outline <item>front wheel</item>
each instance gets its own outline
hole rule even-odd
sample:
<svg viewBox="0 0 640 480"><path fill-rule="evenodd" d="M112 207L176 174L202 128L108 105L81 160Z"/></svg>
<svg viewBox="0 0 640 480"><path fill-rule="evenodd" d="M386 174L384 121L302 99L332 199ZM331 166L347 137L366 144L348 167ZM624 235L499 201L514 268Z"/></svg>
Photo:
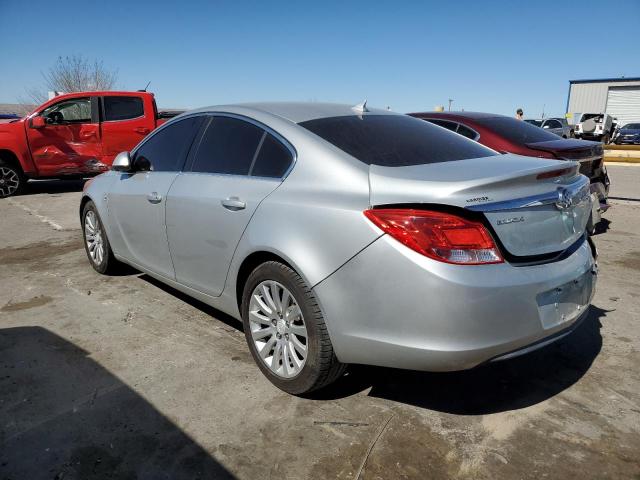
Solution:
<svg viewBox="0 0 640 480"><path fill-rule="evenodd" d="M12 164L0 159L0 198L4 198L18 194L22 191L26 182L26 178L20 168L15 166Z"/></svg>
<svg viewBox="0 0 640 480"><path fill-rule="evenodd" d="M299 275L287 265L274 261L269 261L257 267L250 275L244 287L242 303L242 314L245 336L253 358L264 375L275 385L286 392L296 395L304 394L323 387L331 383L341 376L345 368L336 358L322 314L314 294Z"/></svg>
<svg viewBox="0 0 640 480"><path fill-rule="evenodd" d="M87 256L93 268L98 272L102 274L109 274L116 273L120 269L122 265L115 257L112 251L103 225L95 205L92 201L88 201L83 208L82 220L84 244Z"/></svg>

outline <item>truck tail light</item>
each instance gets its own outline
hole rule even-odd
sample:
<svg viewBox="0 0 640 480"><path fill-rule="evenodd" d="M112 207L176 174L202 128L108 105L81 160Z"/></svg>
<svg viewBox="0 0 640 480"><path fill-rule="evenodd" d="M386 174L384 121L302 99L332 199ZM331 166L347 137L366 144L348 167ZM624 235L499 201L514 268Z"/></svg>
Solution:
<svg viewBox="0 0 640 480"><path fill-rule="evenodd" d="M504 261L493 239L485 227L481 223L468 220L452 214L439 212L410 209L372 209L364 211L364 215L379 228L406 246L432 259L448 263L470 265L502 263Z"/></svg>

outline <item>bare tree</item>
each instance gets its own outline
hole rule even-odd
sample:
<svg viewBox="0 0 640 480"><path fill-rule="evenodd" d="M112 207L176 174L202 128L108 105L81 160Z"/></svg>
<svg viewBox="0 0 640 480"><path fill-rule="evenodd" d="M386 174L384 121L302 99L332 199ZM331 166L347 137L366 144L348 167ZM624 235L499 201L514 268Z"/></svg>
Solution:
<svg viewBox="0 0 640 480"><path fill-rule="evenodd" d="M79 91L111 90L117 82L117 71L105 68L103 62L96 60L90 61L82 55L73 55L69 56L59 56L55 64L47 71L42 73L46 90L69 93ZM26 93L35 103L42 103L47 97L42 88L27 88Z"/></svg>

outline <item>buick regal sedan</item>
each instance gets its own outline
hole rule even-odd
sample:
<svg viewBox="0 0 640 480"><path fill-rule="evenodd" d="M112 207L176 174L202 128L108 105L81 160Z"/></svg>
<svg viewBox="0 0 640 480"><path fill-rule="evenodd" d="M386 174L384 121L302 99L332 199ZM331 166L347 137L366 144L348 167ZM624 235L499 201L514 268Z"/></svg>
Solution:
<svg viewBox="0 0 640 480"><path fill-rule="evenodd" d="M80 211L87 257L97 272L108 274L125 263L242 321L248 346L259 368L274 385L293 394L302 394L332 383L350 363L436 371L458 370L519 355L547 344L571 332L585 315L593 294L596 276L594 253L584 233L590 210L589 179L578 173L578 164L501 153L420 119L356 105L280 103L209 107L176 117L149 135L131 153L123 152L115 160L111 171L96 177L84 191Z"/></svg>

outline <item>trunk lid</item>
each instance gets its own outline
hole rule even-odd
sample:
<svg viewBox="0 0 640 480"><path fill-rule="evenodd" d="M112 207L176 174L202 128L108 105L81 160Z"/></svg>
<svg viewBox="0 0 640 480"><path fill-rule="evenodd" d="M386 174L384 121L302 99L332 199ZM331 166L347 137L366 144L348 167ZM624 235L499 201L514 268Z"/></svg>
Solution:
<svg viewBox="0 0 640 480"><path fill-rule="evenodd" d="M603 147L601 143L574 139L558 139L560 140L530 143L526 144L527 148L548 152L563 160L572 160L580 162L580 173L581 173L591 178L600 167L602 165Z"/></svg>
<svg viewBox="0 0 640 480"><path fill-rule="evenodd" d="M584 234L591 210L588 179L576 173L578 164L507 154L492 157L404 167L383 167L375 165L370 166L370 202L372 206L400 204L434 204L455 206L483 213L506 250L514 256L531 256L564 251ZM539 179L538 175L563 169L567 170L564 175Z"/></svg>

